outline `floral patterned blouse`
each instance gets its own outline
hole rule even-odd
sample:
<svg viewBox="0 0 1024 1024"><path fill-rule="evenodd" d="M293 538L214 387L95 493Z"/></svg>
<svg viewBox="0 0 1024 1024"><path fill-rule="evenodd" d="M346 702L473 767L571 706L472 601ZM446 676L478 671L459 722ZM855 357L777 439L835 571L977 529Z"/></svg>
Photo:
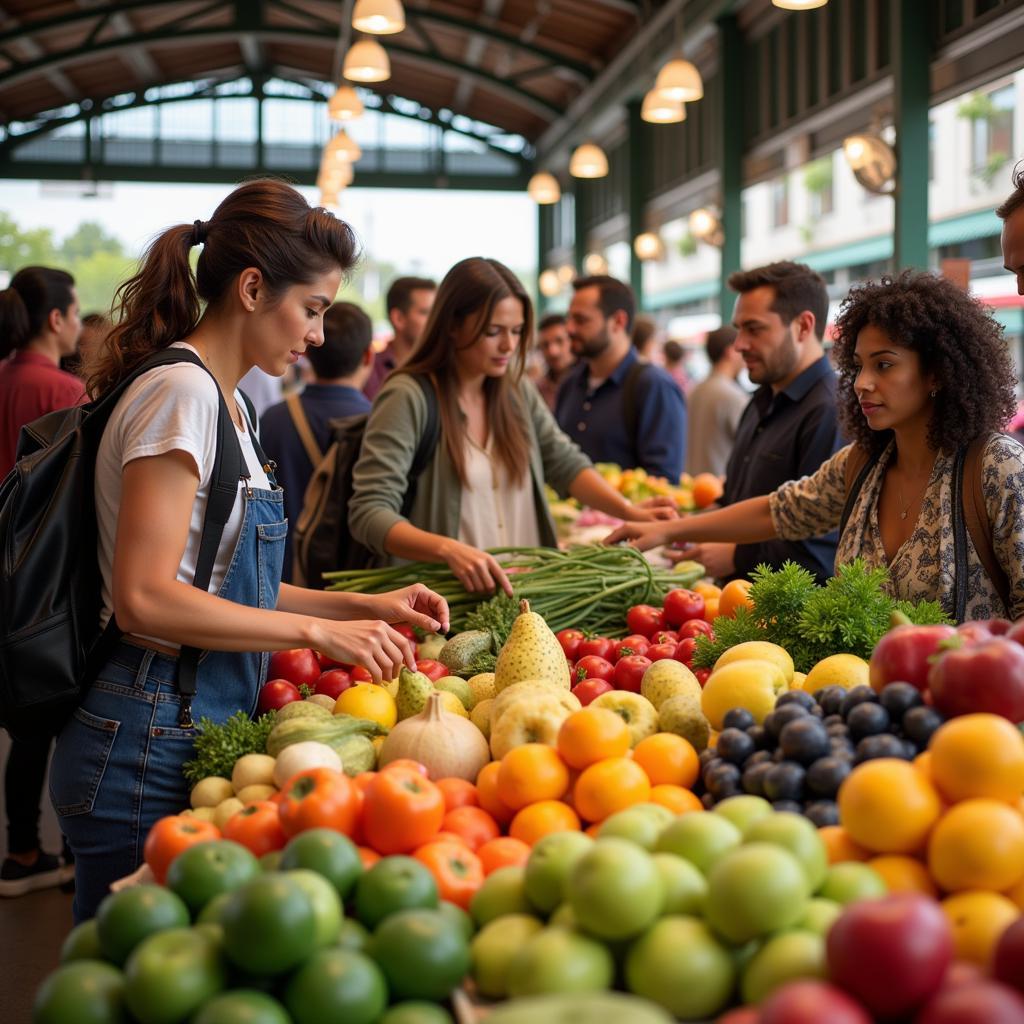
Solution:
<svg viewBox="0 0 1024 1024"><path fill-rule="evenodd" d="M889 444L867 475L837 547L836 564L846 564L860 556L871 566L888 566L893 596L911 601L936 600L952 615L954 598L955 562L952 516L952 483L954 456L938 453L913 532L888 563L878 523L878 504L886 468L894 453L894 443ZM1024 615L1024 447L1012 438L996 433L987 444L982 455L982 485L991 526L994 554L1010 581L1011 607L1006 609L987 574L968 534L967 620L1003 617L1014 619ZM771 517L780 539L801 539L825 533L839 525L846 498L845 465L853 445L845 446L813 474L782 485L769 496Z"/></svg>

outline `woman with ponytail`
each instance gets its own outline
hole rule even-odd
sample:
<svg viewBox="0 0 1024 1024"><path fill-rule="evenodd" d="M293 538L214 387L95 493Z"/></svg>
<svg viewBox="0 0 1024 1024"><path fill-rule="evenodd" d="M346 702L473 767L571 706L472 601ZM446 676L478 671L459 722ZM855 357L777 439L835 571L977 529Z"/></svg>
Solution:
<svg viewBox="0 0 1024 1024"><path fill-rule="evenodd" d="M79 307L72 276L62 270L37 265L19 269L6 289L0 290L0 479L14 467L18 436L24 425L51 412L81 403L86 395L79 378L59 368L61 359L75 353L81 329ZM70 870L56 856L41 850L39 831L40 802L52 740L50 736L32 739L12 739L4 774L8 853L0 869L0 896L18 896L40 888L61 883L70 877Z"/></svg>
<svg viewBox="0 0 1024 1024"><path fill-rule="evenodd" d="M393 679L403 664L414 666L413 647L389 623L405 621L432 631L449 626L445 601L421 585L375 597L305 590L280 583L286 523L272 464L263 462L237 381L254 365L278 377L310 346L323 344L322 316L357 257L350 227L279 181L259 180L241 185L226 197L210 219L171 227L153 242L138 273L121 288L115 326L87 369L90 393L101 396L169 345L186 349L202 362L177 362L147 369L128 385L111 414L99 446L94 477L104 624L113 616L123 635L58 740L51 775L51 795L76 860L75 919L90 917L112 882L140 864L146 835L157 819L188 807L188 789L182 773L202 717L221 723L238 710L253 715L270 655L249 652L312 648L339 662L364 665L376 681ZM231 417L245 467L206 589L193 585L215 458L218 416L222 401ZM180 648L201 649L192 704L177 690ZM202 246L194 277L188 257L195 246Z"/></svg>

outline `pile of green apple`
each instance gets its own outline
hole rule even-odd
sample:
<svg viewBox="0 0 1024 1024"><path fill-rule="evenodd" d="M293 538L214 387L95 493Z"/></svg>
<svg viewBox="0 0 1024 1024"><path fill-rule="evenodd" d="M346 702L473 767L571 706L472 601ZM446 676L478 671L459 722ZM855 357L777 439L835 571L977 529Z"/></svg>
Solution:
<svg viewBox="0 0 1024 1024"><path fill-rule="evenodd" d="M584 992L620 988L653 1001L681 1020L707 1020L736 1002L756 1005L790 980L827 977L825 934L846 903L887 893L880 876L861 862L829 866L826 851L814 825L797 813L775 812L768 802L755 796L738 796L720 802L713 811L675 817L656 805L638 804L607 819L595 838L577 832L553 833L538 841L525 867L507 867L491 873L469 907L480 930L471 943L472 977L481 996L498 999L558 992Z"/></svg>

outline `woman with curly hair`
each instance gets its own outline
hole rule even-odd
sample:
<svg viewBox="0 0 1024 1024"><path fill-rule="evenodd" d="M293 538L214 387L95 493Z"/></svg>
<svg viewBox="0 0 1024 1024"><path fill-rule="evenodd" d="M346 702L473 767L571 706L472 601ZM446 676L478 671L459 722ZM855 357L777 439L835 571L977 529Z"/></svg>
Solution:
<svg viewBox="0 0 1024 1024"><path fill-rule="evenodd" d="M947 612L962 620L1024 615L1024 447L1000 432L1013 414L1015 378L1001 329L978 302L952 283L929 273L907 272L853 289L843 304L836 325L835 356L840 373L839 412L846 436L853 439L810 476L784 484L771 494L741 502L724 509L673 522L625 525L607 537L608 544L627 539L643 550L668 542L722 541L745 543L817 536L841 525L836 564L862 558L871 566L887 566L895 596L912 601L939 600ZM963 528L962 490L974 487L963 467L977 464L994 565L987 571L986 558Z"/></svg>

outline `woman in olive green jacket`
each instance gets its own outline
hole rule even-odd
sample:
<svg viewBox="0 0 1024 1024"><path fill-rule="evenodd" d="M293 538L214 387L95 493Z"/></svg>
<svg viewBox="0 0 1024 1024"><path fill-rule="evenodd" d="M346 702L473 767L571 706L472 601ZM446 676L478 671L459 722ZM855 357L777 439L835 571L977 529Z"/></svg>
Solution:
<svg viewBox="0 0 1024 1024"><path fill-rule="evenodd" d="M645 521L674 515L668 507L642 508L630 504L599 475L579 448L560 430L524 370L532 333L532 304L516 275L494 259L470 258L455 265L441 283L424 333L405 366L391 375L376 398L354 472L354 491L349 510L351 536L373 551L392 558L447 563L468 591L488 592L500 587L511 594L511 586L498 561L485 550L494 547L556 545L555 529L544 495L545 482L560 494L624 520ZM428 427L428 400L416 377L428 378L436 398L441 440L415 483L415 495L407 516L402 513L415 454Z"/></svg>

